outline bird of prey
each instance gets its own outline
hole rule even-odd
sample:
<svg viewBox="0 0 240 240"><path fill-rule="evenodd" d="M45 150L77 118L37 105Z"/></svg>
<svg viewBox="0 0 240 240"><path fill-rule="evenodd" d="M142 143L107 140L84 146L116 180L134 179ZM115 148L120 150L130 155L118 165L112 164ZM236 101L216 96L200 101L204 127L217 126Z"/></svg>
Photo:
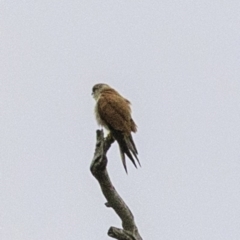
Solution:
<svg viewBox="0 0 240 240"><path fill-rule="evenodd" d="M96 101L95 112L97 123L102 126L109 131L113 138L118 142L120 150L122 162L125 170L127 173L127 168L126 164L125 155L127 155L137 169L135 158L137 160L139 165L141 166L139 160L137 156L138 153L134 142L131 133L137 131L137 127L134 121L131 116L130 102L122 96L114 89L109 86L110 85L100 83L93 86L92 91L92 95Z"/></svg>

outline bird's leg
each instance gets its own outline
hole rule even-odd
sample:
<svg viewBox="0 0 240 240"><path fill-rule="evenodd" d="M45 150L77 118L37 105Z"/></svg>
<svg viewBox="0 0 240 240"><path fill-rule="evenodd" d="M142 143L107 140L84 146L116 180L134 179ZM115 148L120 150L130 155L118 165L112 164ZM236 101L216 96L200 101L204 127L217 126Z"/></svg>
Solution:
<svg viewBox="0 0 240 240"><path fill-rule="evenodd" d="M106 153L107 152L111 145L115 140L112 135L110 131L108 134L104 139L104 146L103 144L105 152Z"/></svg>
<svg viewBox="0 0 240 240"><path fill-rule="evenodd" d="M111 132L109 132L105 139L105 141L108 141L112 143L116 140L113 138L113 136Z"/></svg>

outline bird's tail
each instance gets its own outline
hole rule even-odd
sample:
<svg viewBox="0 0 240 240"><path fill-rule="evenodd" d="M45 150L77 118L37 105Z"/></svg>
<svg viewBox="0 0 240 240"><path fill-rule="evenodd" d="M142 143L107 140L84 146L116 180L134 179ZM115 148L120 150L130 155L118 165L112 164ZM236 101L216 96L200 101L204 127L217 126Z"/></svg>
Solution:
<svg viewBox="0 0 240 240"><path fill-rule="evenodd" d="M129 136L125 136L123 133L119 132L115 133L114 135L113 133L114 138L115 138L119 145L121 157L124 168L127 174L127 169L125 155L125 153L132 162L137 169L136 161L134 160L136 159L139 165L140 166L141 166L140 162L137 156L138 153L132 137L131 134Z"/></svg>

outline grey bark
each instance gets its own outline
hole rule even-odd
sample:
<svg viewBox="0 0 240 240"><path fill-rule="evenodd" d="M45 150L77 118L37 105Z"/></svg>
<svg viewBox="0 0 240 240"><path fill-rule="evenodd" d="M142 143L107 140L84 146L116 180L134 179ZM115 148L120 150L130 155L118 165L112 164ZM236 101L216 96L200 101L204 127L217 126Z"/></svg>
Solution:
<svg viewBox="0 0 240 240"><path fill-rule="evenodd" d="M107 138L104 138L103 130L97 130L96 135L97 133L97 139L95 151L93 159L91 165L90 169L93 175L97 180L101 188L102 192L105 197L107 201L106 206L112 208L120 218L122 222L123 230L115 227L110 227L108 231L108 236L120 240L143 240L139 233L136 225L134 220L134 216L126 204L117 192L112 183L108 174L107 169L107 158L106 154L111 145L114 141L110 134Z"/></svg>

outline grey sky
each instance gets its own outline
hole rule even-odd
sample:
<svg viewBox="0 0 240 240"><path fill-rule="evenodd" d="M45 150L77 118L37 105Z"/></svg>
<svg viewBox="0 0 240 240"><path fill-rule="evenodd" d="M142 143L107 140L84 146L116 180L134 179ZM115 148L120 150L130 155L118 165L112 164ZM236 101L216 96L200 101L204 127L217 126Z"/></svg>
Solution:
<svg viewBox="0 0 240 240"><path fill-rule="evenodd" d="M89 172L89 166L94 152L96 123L93 112L95 102L90 95L93 84L100 82L109 84L132 102L134 118L138 126L138 132L133 136L137 146L142 167L137 170L128 162L129 175L125 175L116 143L109 151L109 173L117 189L134 213L140 232L144 239L185 240L240 240L240 234L240 57L240 1L205 1L131 1L122 0L92 1L7 1L1 0L0 5L0 121L0 240L87 240L108 239L106 232L111 225L120 227L120 221L111 209L104 207L105 201L95 180Z"/></svg>

